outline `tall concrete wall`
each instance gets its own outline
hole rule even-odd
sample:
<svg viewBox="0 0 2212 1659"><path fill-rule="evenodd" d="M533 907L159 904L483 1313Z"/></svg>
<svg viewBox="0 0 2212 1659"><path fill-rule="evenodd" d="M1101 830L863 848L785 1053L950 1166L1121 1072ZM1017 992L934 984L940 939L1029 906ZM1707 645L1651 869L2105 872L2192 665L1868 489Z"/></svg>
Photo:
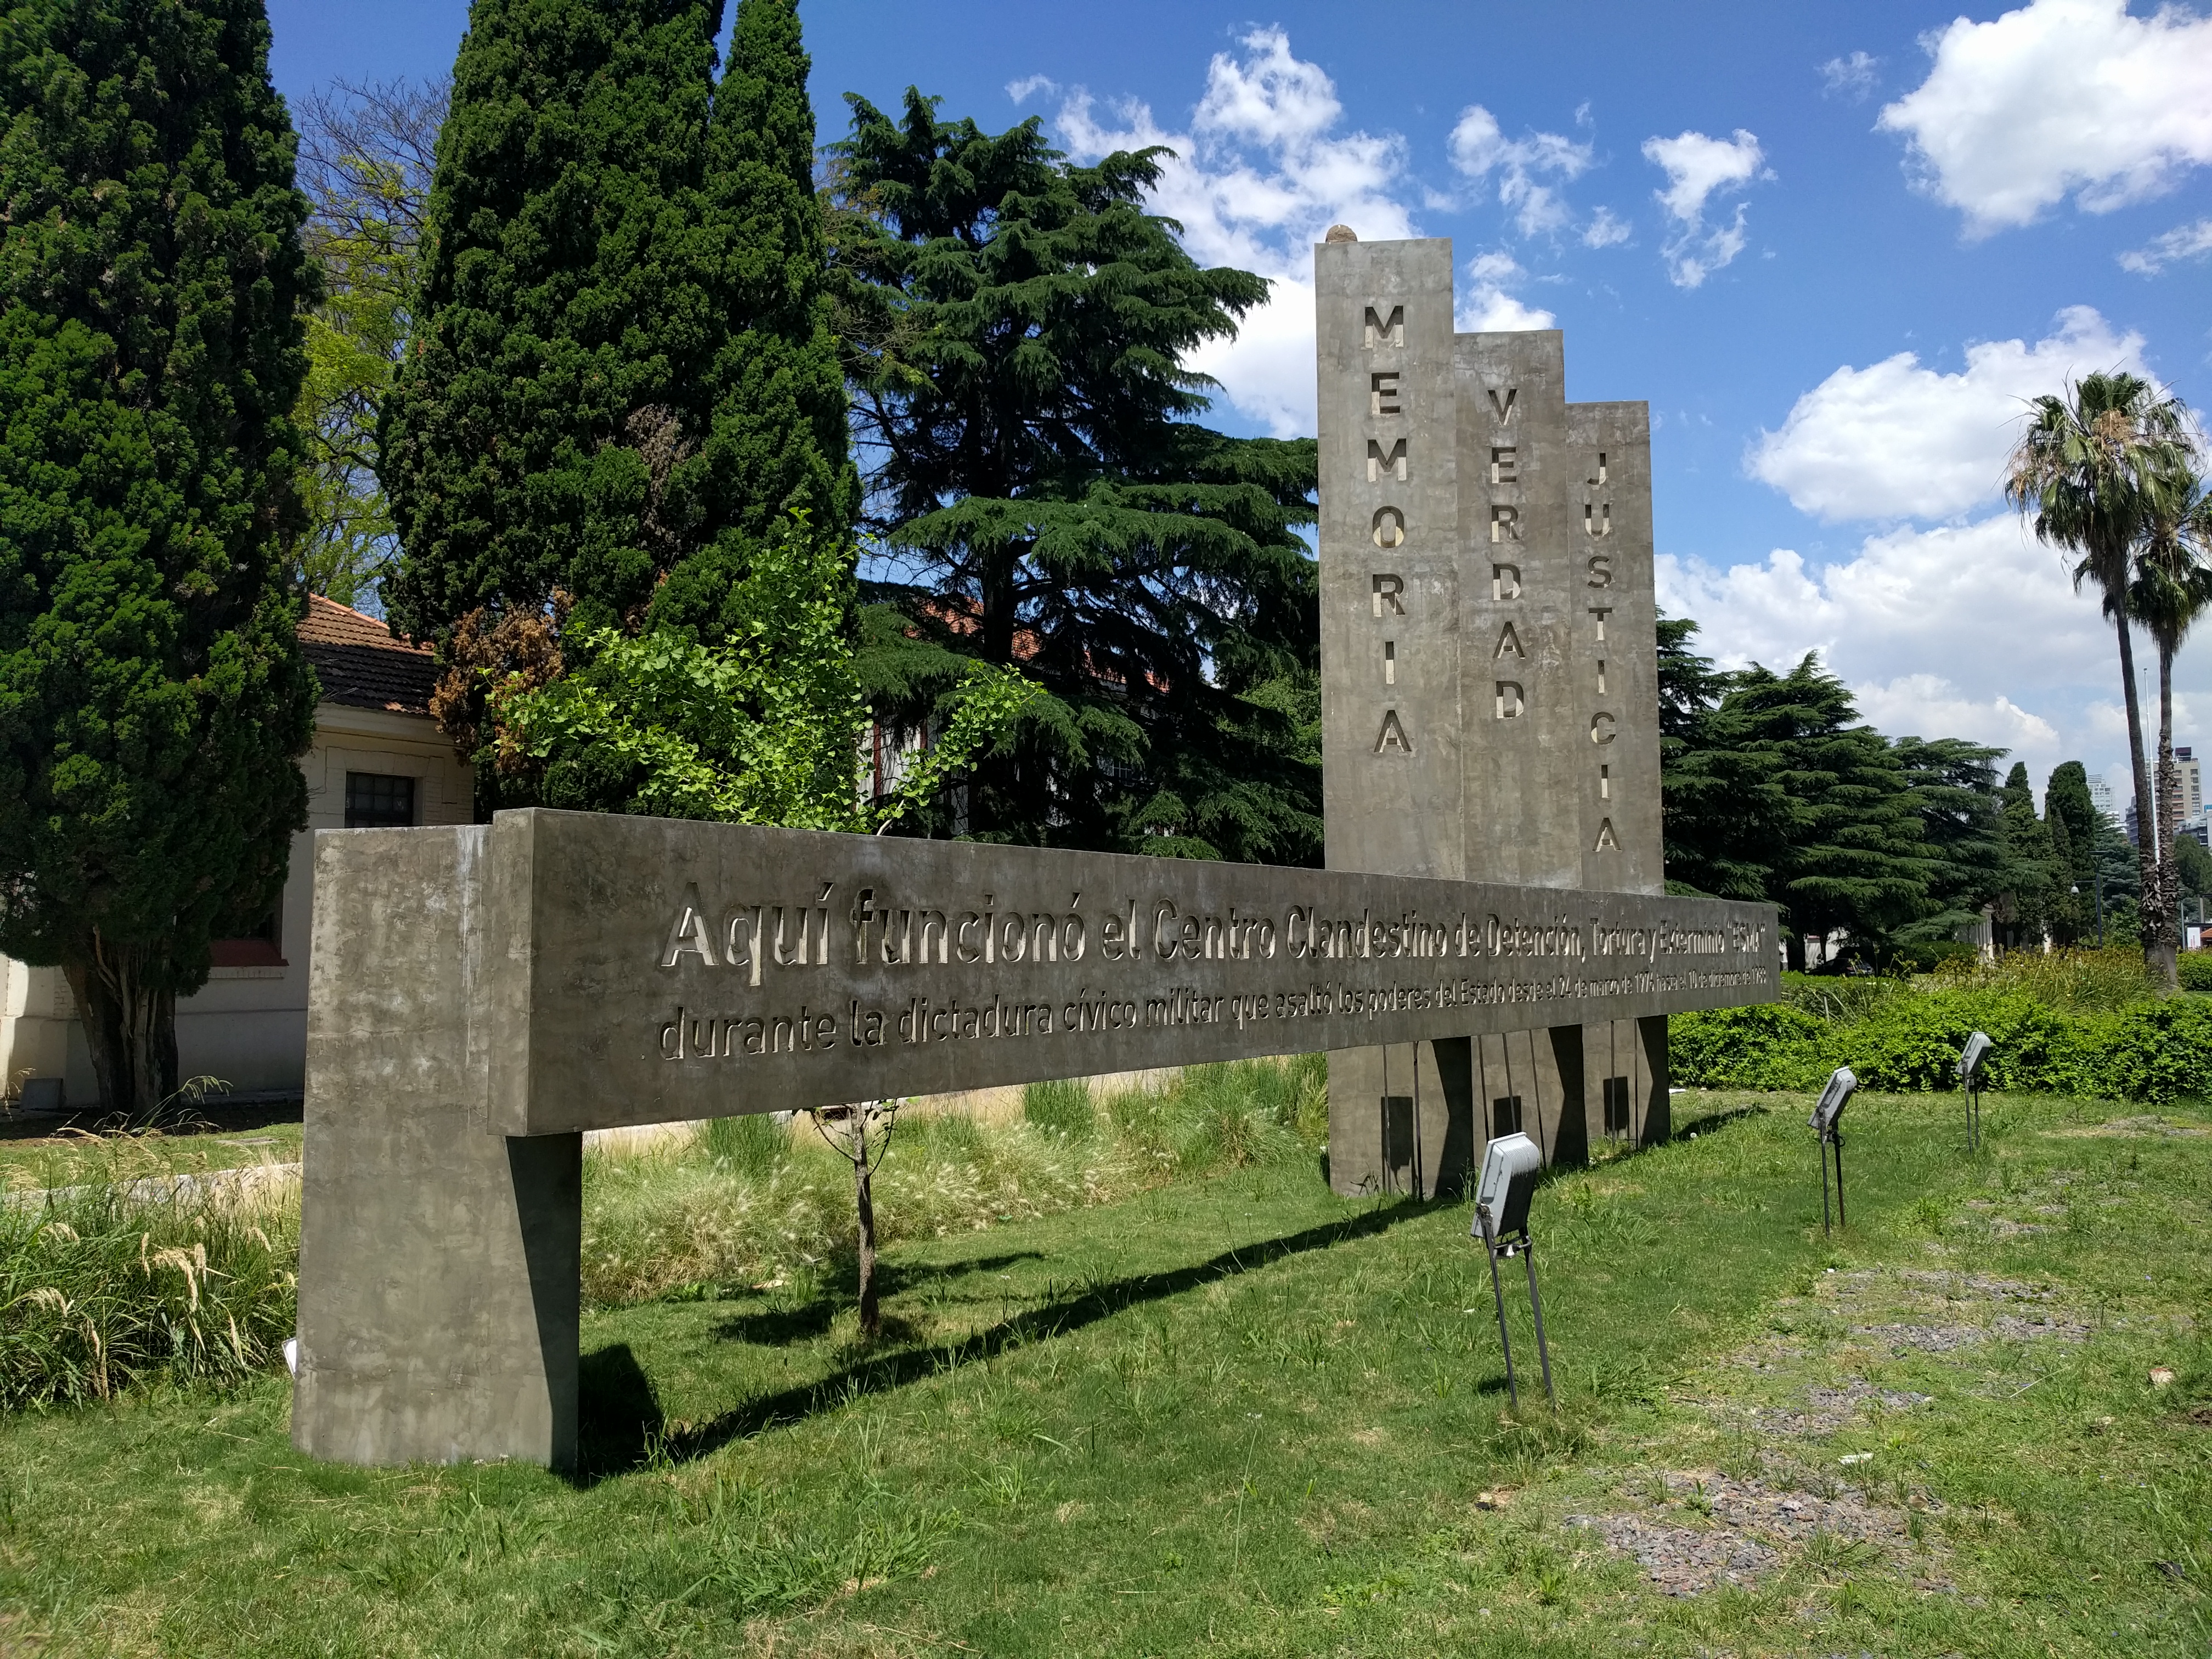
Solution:
<svg viewBox="0 0 2212 1659"><path fill-rule="evenodd" d="M1648 411L1641 403L1569 404L1563 336L1557 331L1455 334L1450 243L1428 240L1365 244L1337 240L1316 249L1325 797L1329 867L1653 894L1662 892ZM1578 1160L1596 1140L1664 1137L1664 1018L1656 1036L1636 1025L1553 1028L1425 1058L1373 1048L1331 1053L1331 1180L1339 1190L1434 1194L1457 1189L1489 1135L1512 1118L1559 1161Z"/></svg>

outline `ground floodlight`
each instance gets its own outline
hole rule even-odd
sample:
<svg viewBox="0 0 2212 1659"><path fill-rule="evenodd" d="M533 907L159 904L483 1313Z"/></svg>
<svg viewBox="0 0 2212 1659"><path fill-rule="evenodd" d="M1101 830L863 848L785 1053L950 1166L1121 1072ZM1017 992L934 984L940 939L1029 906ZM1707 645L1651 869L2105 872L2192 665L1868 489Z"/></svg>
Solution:
<svg viewBox="0 0 2212 1659"><path fill-rule="evenodd" d="M1839 1127L1840 1117L1858 1082L1850 1067L1838 1067L1832 1074L1808 1123L1816 1131L1821 1158L1824 1235L1829 1232L1829 1165L1832 1151L1835 1167L1835 1225L1845 1224L1841 1157L1843 1140Z"/></svg>
<svg viewBox="0 0 2212 1659"><path fill-rule="evenodd" d="M1500 1257L1521 1254L1526 1270L1547 1397L1555 1402L1528 1222L1530 1203L1542 1162L1540 1148L1525 1134L1515 1133L1489 1142L1479 1184L1471 1236L1482 1240L1489 1260L1498 1324L1512 1401L1517 1409L1518 1394L1498 1263Z"/></svg>
<svg viewBox="0 0 2212 1659"><path fill-rule="evenodd" d="M1527 1134L1515 1133L1489 1142L1477 1191L1474 1233L1496 1243L1526 1232L1528 1208L1542 1161L1540 1149Z"/></svg>
<svg viewBox="0 0 2212 1659"><path fill-rule="evenodd" d="M1978 1149L1980 1139L1980 1098L1983 1085L1983 1067L1991 1046L1990 1038L1978 1030L1970 1035L1959 1060L1959 1073L1965 1097L1968 1147L1971 1152Z"/></svg>

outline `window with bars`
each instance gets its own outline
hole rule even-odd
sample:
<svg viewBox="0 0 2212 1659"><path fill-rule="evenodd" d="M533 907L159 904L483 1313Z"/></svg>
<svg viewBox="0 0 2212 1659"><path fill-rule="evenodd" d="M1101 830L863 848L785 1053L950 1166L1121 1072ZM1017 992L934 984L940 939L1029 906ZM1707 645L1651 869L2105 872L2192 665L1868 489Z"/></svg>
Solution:
<svg viewBox="0 0 2212 1659"><path fill-rule="evenodd" d="M415 823L415 778L409 776L349 771L347 775L344 813L344 828L412 827Z"/></svg>

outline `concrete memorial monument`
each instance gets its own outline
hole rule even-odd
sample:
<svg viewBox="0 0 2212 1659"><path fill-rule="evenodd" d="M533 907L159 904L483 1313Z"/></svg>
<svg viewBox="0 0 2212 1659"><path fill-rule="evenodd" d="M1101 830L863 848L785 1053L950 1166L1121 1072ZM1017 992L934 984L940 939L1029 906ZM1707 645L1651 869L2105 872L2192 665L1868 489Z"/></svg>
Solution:
<svg viewBox="0 0 2212 1659"><path fill-rule="evenodd" d="M1455 333L1451 243L1441 239L1362 244L1340 226L1316 251L1322 680L1328 866L1339 869L1646 894L1663 892L1648 413L1642 403L1568 404L1560 332ZM1337 1191L1433 1194L1459 1190L1491 1136L1527 1131L1549 1161L1578 1162L1599 1135L1644 1144L1668 1134L1665 1022L1658 1016L1455 1036L1422 1045L1377 1044L1330 1054L1331 1176Z"/></svg>
<svg viewBox="0 0 2212 1659"><path fill-rule="evenodd" d="M1773 993L1774 914L1766 905L527 811L475 827L326 832L317 838L295 1443L309 1454L356 1464L515 1457L563 1465L576 1437L582 1130L1291 1052L1484 1038L1528 1025L1599 1022L1765 1000Z"/></svg>
<svg viewBox="0 0 2212 1659"><path fill-rule="evenodd" d="M577 1439L583 1131L1284 1053L1330 1051L1332 1176L1341 1190L1437 1192L1478 1162L1486 1140L1528 1128L1554 1160L1586 1146L1585 1079L1603 1079L1601 1133L1663 1134L1665 1014L1770 1000L1776 980L1772 907L1664 896L1661 884L1646 428L1641 404L1566 405L1558 334L1453 335L1449 243L1331 244L1321 249L1323 657L1329 869L1319 872L547 811L502 812L489 826L325 832L316 840L294 1443L315 1456L364 1465L512 1457L568 1465Z"/></svg>

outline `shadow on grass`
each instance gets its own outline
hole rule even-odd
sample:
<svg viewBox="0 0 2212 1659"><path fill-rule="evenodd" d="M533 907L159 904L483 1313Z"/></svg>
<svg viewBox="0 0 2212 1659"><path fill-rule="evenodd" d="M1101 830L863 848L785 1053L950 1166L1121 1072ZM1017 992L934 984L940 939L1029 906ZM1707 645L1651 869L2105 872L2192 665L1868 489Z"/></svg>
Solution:
<svg viewBox="0 0 2212 1659"><path fill-rule="evenodd" d="M717 1337L766 1346L786 1346L827 1335L837 1316L854 1305L856 1296L842 1281L849 1276L849 1264L833 1260L832 1266L844 1269L837 1285L799 1302L787 1302L732 1314L714 1328ZM1043 1259L1041 1251L1022 1251L937 1264L879 1264L877 1275L880 1295L887 1297L932 1284L1003 1270L1020 1262Z"/></svg>
<svg viewBox="0 0 2212 1659"><path fill-rule="evenodd" d="M617 1344L583 1358L578 1484L586 1485L643 1467L658 1457L676 1463L700 1458L730 1443L1014 1349L1078 1330L1137 1305L1176 1296L1210 1282L1257 1270L1289 1257L1372 1236L1434 1212L1437 1204L1405 1201L1285 1236L1230 1249L1188 1267L1108 1280L1083 1277L1048 1301L955 1341L868 1355L810 1384L762 1396L702 1424L667 1427L652 1389L626 1344Z"/></svg>

